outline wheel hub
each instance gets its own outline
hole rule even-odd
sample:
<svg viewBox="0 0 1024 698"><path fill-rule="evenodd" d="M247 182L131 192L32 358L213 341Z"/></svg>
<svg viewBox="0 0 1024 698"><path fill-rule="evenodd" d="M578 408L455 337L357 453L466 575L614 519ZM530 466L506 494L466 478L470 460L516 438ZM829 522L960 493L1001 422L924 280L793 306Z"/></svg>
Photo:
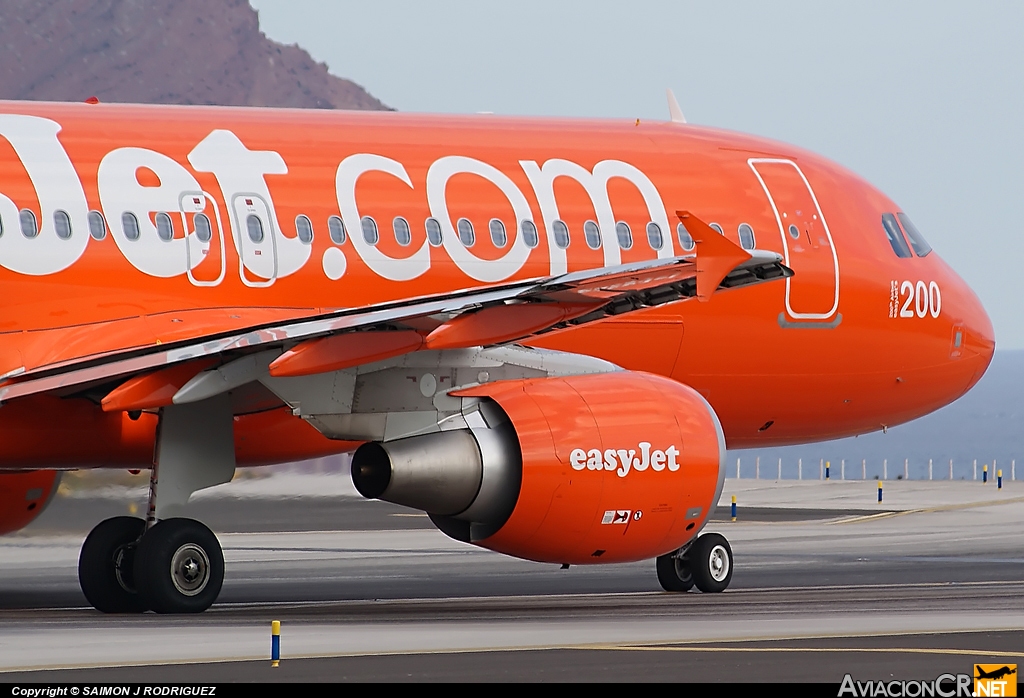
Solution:
<svg viewBox="0 0 1024 698"><path fill-rule="evenodd" d="M722 545L716 545L712 550L710 554L709 563L710 574L716 582L720 582L724 580L728 574L729 570L729 565L728 554Z"/></svg>
<svg viewBox="0 0 1024 698"><path fill-rule="evenodd" d="M199 545L188 543L180 547L171 558L171 577L176 590L186 596L193 596L199 594L206 586L210 578L210 563L207 554Z"/></svg>

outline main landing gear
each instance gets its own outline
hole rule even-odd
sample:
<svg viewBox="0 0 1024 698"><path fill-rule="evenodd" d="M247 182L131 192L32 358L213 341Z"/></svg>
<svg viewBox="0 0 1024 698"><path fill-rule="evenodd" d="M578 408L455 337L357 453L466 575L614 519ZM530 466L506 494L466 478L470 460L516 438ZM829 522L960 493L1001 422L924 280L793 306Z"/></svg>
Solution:
<svg viewBox="0 0 1024 698"><path fill-rule="evenodd" d="M733 561L731 547L724 537L716 533L710 533L700 536L686 547L674 552L658 557L656 563L658 579L665 591L685 592L695 586L700 590L707 593L724 591L730 583L733 569Z"/></svg>
<svg viewBox="0 0 1024 698"><path fill-rule="evenodd" d="M93 529L82 546L78 568L81 587L86 599L98 610L108 613L140 613L150 609L159 613L190 613L204 611L216 601L223 583L225 566L221 546L212 531L202 523L188 518L177 518L191 494L200 489L230 481L235 469L232 413L229 398L224 394L198 402L162 408L158 432L156 457L151 476L147 518L117 517L102 522Z"/></svg>
<svg viewBox="0 0 1024 698"><path fill-rule="evenodd" d="M220 592L224 576L224 562L222 550L216 536L201 522L183 518L161 520L147 532L145 520L131 517L116 517L102 522L89 534L81 550L78 570L81 587L87 599L96 609L106 613L140 613L150 609L159 613L184 613L204 611L215 601Z"/></svg>

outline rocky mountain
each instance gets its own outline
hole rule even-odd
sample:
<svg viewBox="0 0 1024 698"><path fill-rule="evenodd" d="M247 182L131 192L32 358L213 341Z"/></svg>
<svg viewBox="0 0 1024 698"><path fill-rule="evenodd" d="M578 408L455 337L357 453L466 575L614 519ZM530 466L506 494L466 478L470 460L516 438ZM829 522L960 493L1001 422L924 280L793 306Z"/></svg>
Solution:
<svg viewBox="0 0 1024 698"><path fill-rule="evenodd" d="M379 110L389 109L354 82L330 75L325 64L314 62L305 49L277 44L260 32L257 12L244 0L176 0L167 3L148 0L1 0L0 5L0 99L79 101L95 96L104 102L131 102L177 104L206 104Z"/></svg>

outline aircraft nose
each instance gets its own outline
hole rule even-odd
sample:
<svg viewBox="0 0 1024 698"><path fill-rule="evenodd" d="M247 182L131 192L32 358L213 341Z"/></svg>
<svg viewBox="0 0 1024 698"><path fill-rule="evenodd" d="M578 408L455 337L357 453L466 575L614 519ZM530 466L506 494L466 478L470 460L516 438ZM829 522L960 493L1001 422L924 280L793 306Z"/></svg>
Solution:
<svg viewBox="0 0 1024 698"><path fill-rule="evenodd" d="M961 364L968 380L964 393L975 385L984 374L991 362L995 348L995 337L992 323L979 298L961 278L955 276L957 283L954 303L950 317L953 322L953 336L950 356L953 361Z"/></svg>

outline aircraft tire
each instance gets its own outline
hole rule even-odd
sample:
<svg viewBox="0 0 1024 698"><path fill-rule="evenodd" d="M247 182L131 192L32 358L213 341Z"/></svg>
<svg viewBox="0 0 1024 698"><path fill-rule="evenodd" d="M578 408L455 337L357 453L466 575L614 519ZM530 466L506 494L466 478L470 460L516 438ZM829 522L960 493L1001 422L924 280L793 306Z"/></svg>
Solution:
<svg viewBox="0 0 1024 698"><path fill-rule="evenodd" d="M724 537L716 533L708 533L697 538L689 550L687 556L695 585L703 592L714 593L724 591L730 583L733 571L733 557L730 545Z"/></svg>
<svg viewBox="0 0 1024 698"><path fill-rule="evenodd" d="M658 580L664 590L672 592L687 592L694 586L694 580L689 568L688 558L679 556L676 551L665 555L659 556L656 560L656 565Z"/></svg>
<svg viewBox="0 0 1024 698"><path fill-rule="evenodd" d="M216 601L222 587L224 575L224 561L222 549L214 533L201 522L185 518L174 518L160 521L147 532L140 543L136 554L134 571L140 592L150 608L159 613L196 613L204 611Z"/></svg>
<svg viewBox="0 0 1024 698"><path fill-rule="evenodd" d="M78 574L81 588L88 602L99 611L106 613L141 613L147 610L146 602L137 592L134 575L134 560L137 548L136 544L142 536L145 529L145 521L139 518L123 516L105 520L92 529L83 544L79 557Z"/></svg>

